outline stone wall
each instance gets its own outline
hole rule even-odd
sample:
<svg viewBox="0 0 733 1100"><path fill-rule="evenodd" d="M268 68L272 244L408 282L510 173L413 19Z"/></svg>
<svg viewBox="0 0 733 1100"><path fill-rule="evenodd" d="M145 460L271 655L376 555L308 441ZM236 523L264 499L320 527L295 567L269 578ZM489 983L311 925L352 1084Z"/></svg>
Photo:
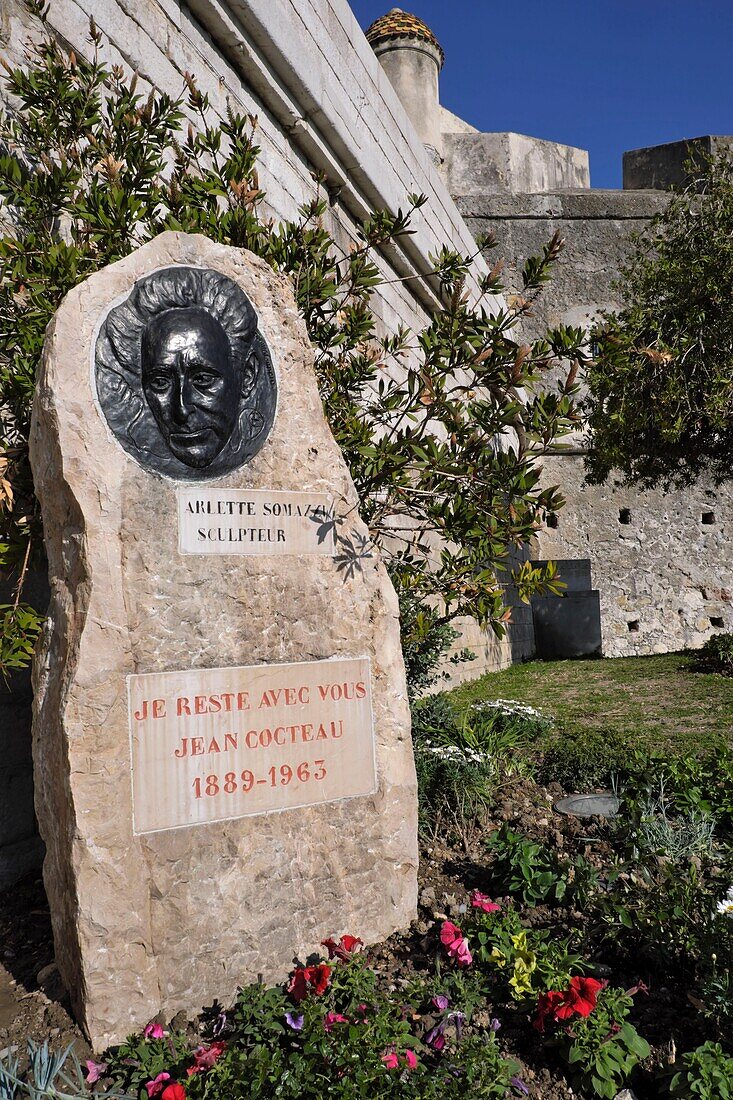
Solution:
<svg viewBox="0 0 733 1100"><path fill-rule="evenodd" d="M345 243L355 236L355 223L374 209L404 206L408 193L423 192L430 197L415 221L415 233L381 258L388 278L419 275L423 278L382 286L377 305L386 328L419 325L436 300L429 256L444 242L471 252L475 247L452 199L345 0L157 0L50 0L49 21L54 31L80 54L89 53L88 21L91 14L105 37L104 58L139 73L141 90L152 85L176 97L183 92L183 73L191 72L221 118L229 99L236 110L255 113L260 121L260 182L267 196L266 207L277 218L296 218L298 207L316 192L312 172L325 171L332 202L327 227ZM13 64L22 61L24 40L39 29L19 0L4 0L0 12L0 48Z"/></svg>
<svg viewBox="0 0 733 1100"><path fill-rule="evenodd" d="M733 546L733 491L703 482L684 492L645 492L625 487L613 479L601 486L588 486L583 479L583 439L581 435L570 441L572 453L550 457L545 464L546 482L559 485L568 503L549 527L539 533L538 558L590 558L594 588L600 589L603 646L606 657L645 654L699 646L715 631L733 630ZM508 285L517 279L517 263L536 253L557 229L567 242L551 281L535 308L531 326L535 332L559 323L585 325L601 309L618 308L621 294L614 284L629 252L631 237L668 201L663 191L589 191L461 197L457 201L473 233L493 231L507 260Z"/></svg>
<svg viewBox="0 0 733 1100"><path fill-rule="evenodd" d="M444 243L471 254L476 248L443 180L344 0L50 0L48 17L51 30L81 56L90 54L89 18L92 14L104 36L103 57L139 74L139 91L154 87L177 98L184 91L184 73L191 72L221 118L229 100L236 111L256 114L259 120L260 182L266 194L265 212L279 219L296 218L300 206L315 194L314 172L325 172L330 203L325 225L345 248L356 236L357 223L375 209L404 207L408 193L423 192L429 199L414 220L414 234L383 252L378 260L388 281L381 287L374 307L384 329L421 328L438 297L429 256ZM26 683L21 691L0 698L0 752L14 764L0 793L4 803L0 824L0 870L22 869L37 856L30 788L29 689ZM21 0L0 0L0 53L13 65L23 64L26 41L41 31ZM507 657L494 655L493 641L468 622L470 641L480 658L471 664L471 676Z"/></svg>

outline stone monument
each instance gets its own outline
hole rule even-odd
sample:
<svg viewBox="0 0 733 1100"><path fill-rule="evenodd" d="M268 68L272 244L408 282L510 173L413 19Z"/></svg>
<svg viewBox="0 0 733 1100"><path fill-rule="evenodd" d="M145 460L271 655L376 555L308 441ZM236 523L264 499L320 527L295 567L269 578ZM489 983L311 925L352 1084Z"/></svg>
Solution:
<svg viewBox="0 0 733 1100"><path fill-rule="evenodd" d="M353 484L322 412L310 346L288 282L248 252L212 243L202 236L167 233L91 278L67 295L47 333L34 410L31 457L46 532L51 584L50 615L34 670L34 752L37 815L47 850L44 874L53 920L57 965L95 1049L120 1040L161 1010L168 1016L232 997L238 985L257 979L279 980L330 933L350 932L373 942L410 923L416 908L416 788L396 597L379 557L370 551Z"/></svg>

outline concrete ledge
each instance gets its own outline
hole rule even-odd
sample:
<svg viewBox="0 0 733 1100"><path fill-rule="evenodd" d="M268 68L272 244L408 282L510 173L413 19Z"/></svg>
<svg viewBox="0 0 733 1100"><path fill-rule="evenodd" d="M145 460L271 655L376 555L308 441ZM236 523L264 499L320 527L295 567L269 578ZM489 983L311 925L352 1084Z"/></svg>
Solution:
<svg viewBox="0 0 733 1100"><path fill-rule="evenodd" d="M645 190L631 191L594 189L511 194L487 193L480 196L458 196L455 203L464 218L478 218L502 220L613 220L648 220L666 207L669 197L665 193Z"/></svg>

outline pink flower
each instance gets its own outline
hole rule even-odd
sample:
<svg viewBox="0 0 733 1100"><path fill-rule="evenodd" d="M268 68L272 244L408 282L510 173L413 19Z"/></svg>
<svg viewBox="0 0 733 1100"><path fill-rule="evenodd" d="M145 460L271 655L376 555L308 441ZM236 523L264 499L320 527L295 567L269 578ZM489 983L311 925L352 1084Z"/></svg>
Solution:
<svg viewBox="0 0 733 1100"><path fill-rule="evenodd" d="M194 1052L194 1065L188 1068L187 1072L188 1076L201 1072L211 1068L222 1054L226 1048L226 1043L222 1041L216 1041L206 1047L202 1046L198 1047Z"/></svg>
<svg viewBox="0 0 733 1100"><path fill-rule="evenodd" d="M471 906L482 910L487 913L498 911L502 908L500 905L491 901L489 897L475 889L471 895Z"/></svg>
<svg viewBox="0 0 733 1100"><path fill-rule="evenodd" d="M160 1039L165 1036L165 1032L161 1024L152 1020L146 1026L143 1032L144 1038L149 1039Z"/></svg>
<svg viewBox="0 0 733 1100"><path fill-rule="evenodd" d="M337 1023L349 1023L349 1019L344 1015L334 1012L328 1012L324 1019L324 1028L329 1034Z"/></svg>
<svg viewBox="0 0 733 1100"><path fill-rule="evenodd" d="M465 967L472 964L472 955L468 946L468 942L459 928L450 921L444 921L441 927L440 938L442 943L450 957L455 959L459 967Z"/></svg>
<svg viewBox="0 0 733 1100"><path fill-rule="evenodd" d="M171 1080L170 1074L166 1072L161 1072L154 1080L147 1082L145 1086L149 1098L154 1098L162 1094L167 1082Z"/></svg>
<svg viewBox="0 0 733 1100"><path fill-rule="evenodd" d="M382 1054L382 1060L388 1070L394 1070L399 1068L400 1062L400 1058L393 1048ZM404 1060L408 1070L413 1070L417 1067L418 1061L416 1054L411 1049L404 1052Z"/></svg>
<svg viewBox="0 0 733 1100"><path fill-rule="evenodd" d="M86 1060L87 1078L87 1084L93 1084L99 1081L107 1071L108 1067L107 1063L97 1063L91 1060Z"/></svg>

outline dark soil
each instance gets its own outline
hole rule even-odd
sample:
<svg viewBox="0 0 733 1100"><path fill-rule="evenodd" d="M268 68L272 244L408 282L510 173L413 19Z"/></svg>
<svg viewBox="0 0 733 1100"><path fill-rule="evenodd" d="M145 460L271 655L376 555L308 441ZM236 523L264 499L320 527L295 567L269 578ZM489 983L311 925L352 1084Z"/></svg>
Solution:
<svg viewBox="0 0 733 1100"><path fill-rule="evenodd" d="M416 972L433 969L436 950L436 923L448 917L459 923L472 888L490 892L490 857L485 844L487 834L506 820L520 832L572 856L582 852L601 868L612 853L613 829L601 819L574 819L554 812L551 805L563 793L559 787L540 788L530 780L520 780L508 788L482 829L456 847L437 842L423 846L421 862L418 920L405 935L397 935L369 950L375 966L390 984L406 984ZM22 1056L28 1036L40 1041L48 1037L55 1048L73 1043L81 1060L91 1056L90 1048L74 1020L53 962L53 944L48 907L40 877L31 876L0 895L0 1053L12 1047ZM700 1016L682 995L654 981L638 959L614 958L606 951L593 960L600 976L612 976L613 985L631 986L641 979L649 985L649 995L636 997L634 1023L652 1046L652 1055L633 1087L638 1100L655 1097L653 1074L672 1060L674 1048L690 1049L706 1038L700 1031ZM499 1004L486 1006L476 1022L483 1027L495 1015L503 1022L499 1037L506 1053L519 1061L532 1100L565 1100L576 1095L528 1025L527 1014ZM552 928L559 937L580 929L585 918L576 910L541 907L529 912L527 923Z"/></svg>

